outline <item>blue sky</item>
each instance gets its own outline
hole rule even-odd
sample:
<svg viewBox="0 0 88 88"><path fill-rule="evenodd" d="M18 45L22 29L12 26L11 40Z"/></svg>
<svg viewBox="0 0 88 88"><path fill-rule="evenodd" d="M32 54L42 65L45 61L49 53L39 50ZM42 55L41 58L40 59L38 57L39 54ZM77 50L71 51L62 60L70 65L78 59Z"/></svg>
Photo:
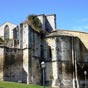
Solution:
<svg viewBox="0 0 88 88"><path fill-rule="evenodd" d="M0 0L0 24L5 23L3 22L9 21L15 24L19 24L20 22L24 21L29 14L56 14L57 18L56 21L57 19L57 28L59 29L63 29L72 30L81 31L88 32L88 0Z"/></svg>

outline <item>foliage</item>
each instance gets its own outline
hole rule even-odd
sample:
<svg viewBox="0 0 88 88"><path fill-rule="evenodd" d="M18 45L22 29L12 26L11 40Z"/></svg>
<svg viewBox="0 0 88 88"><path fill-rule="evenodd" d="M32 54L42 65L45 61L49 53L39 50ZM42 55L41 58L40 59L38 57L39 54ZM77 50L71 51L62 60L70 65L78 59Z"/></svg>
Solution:
<svg viewBox="0 0 88 88"><path fill-rule="evenodd" d="M1 37L0 39L0 43L4 43L5 42Z"/></svg>
<svg viewBox="0 0 88 88"><path fill-rule="evenodd" d="M26 18L28 19L24 22L26 23L34 30L41 34L48 34L48 32L44 30L42 30L42 24L38 17L35 15L30 15Z"/></svg>
<svg viewBox="0 0 88 88"><path fill-rule="evenodd" d="M27 24L31 26L31 28L38 32L40 32L42 25L40 21L36 15L29 15L27 18Z"/></svg>
<svg viewBox="0 0 88 88"><path fill-rule="evenodd" d="M34 85L30 84L30 85L20 83L10 82L4 82L0 81L0 88L44 88L42 86ZM48 88L47 86L46 88Z"/></svg>

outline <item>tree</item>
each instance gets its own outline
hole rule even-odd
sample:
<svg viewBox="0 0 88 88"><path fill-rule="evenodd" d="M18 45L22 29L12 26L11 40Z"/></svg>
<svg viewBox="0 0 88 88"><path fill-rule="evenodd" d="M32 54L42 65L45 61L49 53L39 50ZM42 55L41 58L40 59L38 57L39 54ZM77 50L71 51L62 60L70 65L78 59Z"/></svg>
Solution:
<svg viewBox="0 0 88 88"><path fill-rule="evenodd" d="M27 17L27 21L26 21L28 25L30 25L32 29L33 29L38 32L42 31L41 30L42 25L40 21L36 15L30 15Z"/></svg>
<svg viewBox="0 0 88 88"><path fill-rule="evenodd" d="M0 36L0 44L5 44L5 42Z"/></svg>

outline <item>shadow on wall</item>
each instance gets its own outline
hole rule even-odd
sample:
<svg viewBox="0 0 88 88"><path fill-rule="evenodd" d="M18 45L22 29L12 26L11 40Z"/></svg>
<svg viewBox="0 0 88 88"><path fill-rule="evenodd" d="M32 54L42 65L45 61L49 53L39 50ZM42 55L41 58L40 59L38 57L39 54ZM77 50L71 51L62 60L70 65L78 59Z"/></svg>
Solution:
<svg viewBox="0 0 88 88"><path fill-rule="evenodd" d="M88 74L88 52L88 51L84 44L83 44L81 40L79 40L80 42L80 57L77 62L78 72L78 76L79 80L85 80L85 78L84 71L87 71ZM88 75L87 73L86 78L87 79L88 79Z"/></svg>
<svg viewBox="0 0 88 88"><path fill-rule="evenodd" d="M4 80L7 81L20 82L26 83L27 81L27 75L23 68L23 63L22 50L14 49L12 49L5 47L4 60Z"/></svg>
<svg viewBox="0 0 88 88"><path fill-rule="evenodd" d="M47 51L46 52L45 56L48 56L43 58L45 58L46 67L45 70L45 81L46 79L45 83L47 86L52 85L53 75L52 60L52 51L51 46L49 46L46 42L46 47L47 45L46 49L43 49ZM42 80L43 80L43 79L42 78Z"/></svg>
<svg viewBox="0 0 88 88"><path fill-rule="evenodd" d="M79 40L79 49L80 55L77 59L77 74L80 88L84 88L85 85L88 87L87 83L86 85L85 83L85 79L87 82L86 83L88 82L88 74L86 74L85 76L84 72L86 71L88 73L88 50L80 39Z"/></svg>
<svg viewBox="0 0 88 88"><path fill-rule="evenodd" d="M46 24L45 22L46 27L46 31L51 32L53 30L52 26L48 20L46 18Z"/></svg>

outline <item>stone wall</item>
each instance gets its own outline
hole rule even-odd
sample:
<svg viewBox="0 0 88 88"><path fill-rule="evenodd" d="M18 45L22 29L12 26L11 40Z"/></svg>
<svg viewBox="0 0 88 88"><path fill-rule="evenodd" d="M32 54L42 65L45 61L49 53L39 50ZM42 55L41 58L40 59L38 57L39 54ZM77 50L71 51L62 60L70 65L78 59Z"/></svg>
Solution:
<svg viewBox="0 0 88 88"><path fill-rule="evenodd" d="M29 83L29 78L30 80L29 76L30 72L29 74L29 49L23 49L23 67L24 71L23 76L23 82Z"/></svg>
<svg viewBox="0 0 88 88"><path fill-rule="evenodd" d="M42 24L42 30L47 30L45 31L51 32L56 29L56 15L54 14L48 15L40 14L42 15L38 15L38 17Z"/></svg>
<svg viewBox="0 0 88 88"><path fill-rule="evenodd" d="M46 70L47 81L51 82L52 86L55 86L53 87L57 86L62 88L66 87L64 88L72 88L73 85L74 87L74 80L76 80L75 86L76 85L78 84L81 88L82 85L84 85L84 71L86 70L88 72L87 68L88 66L88 61L87 59L88 55L88 51L84 44L79 38L71 36L60 36L60 35L56 37L52 37L46 38L48 46L50 46L52 51L51 54L52 52L52 57L50 62L46 62L47 65ZM48 78L51 76L52 79ZM53 70L48 70L51 69ZM47 59L49 59L48 57Z"/></svg>
<svg viewBox="0 0 88 88"><path fill-rule="evenodd" d="M41 80L41 71L40 66L41 52L41 35L33 30L29 27L28 26L27 24L25 28L25 26L24 24L25 29L24 27L23 34L23 67L27 75L27 78L25 78L28 84L31 83L38 84L42 83L40 82Z"/></svg>
<svg viewBox="0 0 88 88"><path fill-rule="evenodd" d="M56 30L56 15L54 14L50 15L47 15L46 18L46 28L49 30L51 30L51 32Z"/></svg>
<svg viewBox="0 0 88 88"><path fill-rule="evenodd" d="M88 73L88 43L87 39L88 37L88 33L87 33L72 31L61 30L55 31L56 29L56 17L54 14L45 16L44 14L42 15L38 15L38 17L40 20L42 24L42 30L46 30L48 32L53 32L46 36L46 39L44 34L37 33L37 32L31 29L28 24L24 23L20 24L17 28L16 25L15 25L8 22L0 26L0 38L1 36L4 40L4 29L6 25L8 25L10 30L9 33L10 34L9 38L12 39L13 39L13 30L15 27L16 31L18 27L19 31L18 33L17 31L16 40L18 36L19 43L16 47L12 48L12 45L11 47L1 46L0 44L0 80L12 81L19 82L38 84L41 84L43 79L42 75L41 62L44 61L45 61L46 65L45 72L45 79L46 85L50 85L54 87L67 88L71 88L78 84L81 88L83 88L85 78L84 73L85 69ZM85 76L87 76L86 78L88 79L88 75Z"/></svg>
<svg viewBox="0 0 88 88"><path fill-rule="evenodd" d="M12 49L13 48L4 47L4 70L3 68L4 72L3 70L4 80L7 81L15 81L16 82L21 81L22 82L23 68L23 57L22 50L14 48Z"/></svg>
<svg viewBox="0 0 88 88"><path fill-rule="evenodd" d="M0 78L1 82L3 79L3 75L4 71L3 73L4 68L3 64L4 65L3 61L4 63L4 50L3 46L0 46Z"/></svg>

